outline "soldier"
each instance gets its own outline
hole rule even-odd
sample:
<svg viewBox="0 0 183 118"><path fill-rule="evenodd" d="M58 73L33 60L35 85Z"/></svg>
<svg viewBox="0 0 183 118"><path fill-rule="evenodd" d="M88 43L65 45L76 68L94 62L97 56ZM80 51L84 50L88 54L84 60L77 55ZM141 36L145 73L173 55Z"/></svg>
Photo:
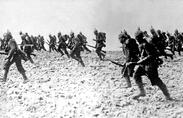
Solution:
<svg viewBox="0 0 183 118"><path fill-rule="evenodd" d="M56 37L51 35L50 33L49 38L50 38L49 45L49 52L51 52L51 50L55 51L53 50L57 51L55 44L56 46Z"/></svg>
<svg viewBox="0 0 183 118"><path fill-rule="evenodd" d="M103 60L105 58L105 54L101 52L103 47L106 47L105 43L106 41L106 33L100 32L99 32L96 30L94 30L94 33L96 37L97 38L93 40L96 41L96 46L95 44L96 50L96 52L100 59L101 60Z"/></svg>
<svg viewBox="0 0 183 118"><path fill-rule="evenodd" d="M83 49L82 41L82 37L79 35L77 35L77 37L72 39L72 47L71 45L72 48L71 49L70 56L74 59L78 61L84 68L85 66L80 54L81 54L81 51L85 51Z"/></svg>
<svg viewBox="0 0 183 118"><path fill-rule="evenodd" d="M127 32L122 33L124 32L122 32L119 36L120 44L121 42L122 46L123 53L125 56L125 63L132 62L137 62L139 59L139 51L138 44L137 44L135 39L129 38L131 37L127 35ZM128 66L127 68L126 63L122 70L123 77L124 77L127 83L127 87L131 87L131 83L130 78L131 77L133 76L134 68L136 66L131 65L133 66Z"/></svg>
<svg viewBox="0 0 183 118"><path fill-rule="evenodd" d="M4 41L1 37L0 40L0 50L4 50L5 49L4 46Z"/></svg>
<svg viewBox="0 0 183 118"><path fill-rule="evenodd" d="M58 34L59 43L58 41L59 46L58 44L58 50L61 54L63 56L65 52L65 54L66 54L69 59L70 57L70 56L66 48L67 48L67 46L66 42L69 37L68 35L64 35L63 37L60 31ZM63 49L64 53L62 52Z"/></svg>
<svg viewBox="0 0 183 118"><path fill-rule="evenodd" d="M22 34L24 33L20 32L21 38L22 39L21 46L20 45L21 50L25 52L28 59L32 64L34 63L33 58L32 60L31 55L35 55L34 56L36 55L32 54L33 50L32 46L27 46L32 44L33 46L33 44L30 37L29 37L28 33Z"/></svg>
<svg viewBox="0 0 183 118"><path fill-rule="evenodd" d="M179 55L181 55L182 46L183 36L179 33L177 29L176 28L174 35L175 39L175 43L176 49L177 50Z"/></svg>
<svg viewBox="0 0 183 118"><path fill-rule="evenodd" d="M81 32L78 34L82 37L82 41L84 50L89 51L87 52L91 53L91 50L88 49L86 45L87 43L87 37L82 34L82 32Z"/></svg>
<svg viewBox="0 0 183 118"><path fill-rule="evenodd" d="M15 63L18 70L22 75L24 80L24 83L28 82L28 79L25 73L25 71L22 65L21 60L21 55L20 51L21 52L18 48L18 46L16 42L13 38L11 34L12 33L7 32L9 33L6 34L8 38L7 39L6 41L7 45L6 51L8 54L9 55L5 58L6 62L4 65L4 76L2 80L2 81L6 82L8 73L9 71L10 66L14 63Z"/></svg>
<svg viewBox="0 0 183 118"><path fill-rule="evenodd" d="M30 38L31 38L31 40L32 44L33 42L33 47L32 48L38 51L38 46L36 36L35 38L32 34Z"/></svg>
<svg viewBox="0 0 183 118"><path fill-rule="evenodd" d="M167 56L171 58L172 59L173 59L173 55L171 54L167 54L165 51L166 47L166 43L165 40L166 40L164 36L159 29L158 31L157 29L158 40L157 44L156 44L158 49L160 53L160 57L161 55L164 56L167 60Z"/></svg>
<svg viewBox="0 0 183 118"><path fill-rule="evenodd" d="M39 35L38 36L38 40L39 50L44 49L42 50L46 51L46 48L44 46L45 40L44 42L44 37Z"/></svg>
<svg viewBox="0 0 183 118"><path fill-rule="evenodd" d="M36 55L32 54L33 52L33 47L32 49L33 46L33 44L30 37L27 35L26 38L26 44L31 45L32 45L32 46L26 46L24 47L24 51L27 55L29 61L30 59L30 61L33 65L34 62L31 56L31 55L35 55L34 56Z"/></svg>
<svg viewBox="0 0 183 118"><path fill-rule="evenodd" d="M71 31L70 35L67 46L68 46L68 47L71 51L73 47L72 48L73 44L73 41L75 38L74 32Z"/></svg>
<svg viewBox="0 0 183 118"><path fill-rule="evenodd" d="M158 67L162 62L163 61L158 58L158 52L154 46L146 41L143 37L143 32L137 32L135 35L135 37L139 44L141 55L140 60L137 62L130 62L127 64L128 66L133 65L137 65L137 67L134 73L134 78L136 83L139 88L140 92L139 94L133 97L133 99L139 99L137 98L145 96L145 92L142 81L142 77L140 76L146 75L150 80L153 87L154 85L158 86L165 96L167 100L172 100L166 86L159 77L158 71Z"/></svg>
<svg viewBox="0 0 183 118"><path fill-rule="evenodd" d="M171 52L172 52L173 55L175 55L175 37L173 36L169 33L167 33L168 39L168 47L169 47Z"/></svg>

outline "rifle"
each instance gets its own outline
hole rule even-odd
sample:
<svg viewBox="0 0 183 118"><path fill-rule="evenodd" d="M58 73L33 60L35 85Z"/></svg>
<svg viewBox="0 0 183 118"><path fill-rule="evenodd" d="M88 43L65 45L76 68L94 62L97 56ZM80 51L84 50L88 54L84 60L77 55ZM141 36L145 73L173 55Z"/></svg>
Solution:
<svg viewBox="0 0 183 118"><path fill-rule="evenodd" d="M121 67L124 67L125 65L126 64L121 64L109 59L106 59L106 61L110 61L112 63Z"/></svg>
<svg viewBox="0 0 183 118"><path fill-rule="evenodd" d="M32 46L31 47L35 45L31 44L18 44L18 45L26 47L28 46Z"/></svg>
<svg viewBox="0 0 183 118"><path fill-rule="evenodd" d="M87 44L87 46L91 47L96 49L96 47L92 46ZM104 53L106 53L106 51L102 50L100 50Z"/></svg>
<svg viewBox="0 0 183 118"><path fill-rule="evenodd" d="M8 53L3 51L0 51L0 54L8 55Z"/></svg>
<svg viewBox="0 0 183 118"><path fill-rule="evenodd" d="M95 39L93 39L93 41L98 41Z"/></svg>

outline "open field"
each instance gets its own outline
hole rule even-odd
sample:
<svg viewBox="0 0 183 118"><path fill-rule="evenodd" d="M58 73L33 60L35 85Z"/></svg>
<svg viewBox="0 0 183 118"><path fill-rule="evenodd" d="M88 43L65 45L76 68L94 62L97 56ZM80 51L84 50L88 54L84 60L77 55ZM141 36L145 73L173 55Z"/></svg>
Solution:
<svg viewBox="0 0 183 118"><path fill-rule="evenodd" d="M11 68L9 74L7 84L0 83L0 118L152 118L168 118L166 117L175 118L183 117L183 56L178 56L173 60L167 59L159 69L160 76L167 86L170 91L171 96L176 100L172 101L166 101L161 91L156 87L152 87L149 80L144 76L144 80L147 96L142 98L138 101L132 99L133 96L138 93L138 89L132 78L132 88L125 88L126 84L120 73L122 68L106 61L99 61L95 52L89 54L83 53L82 55L86 67L82 67L74 60L65 58L67 56L61 57L59 53L40 52L36 52L37 57L33 57L35 64L34 66L29 62L23 62L23 65L31 82L24 84L21 76L14 65ZM121 52L111 52L107 52L107 57L123 63L123 60ZM1 55L1 61L3 58ZM2 78L2 72L0 75ZM2 60L1 65L3 64Z"/></svg>

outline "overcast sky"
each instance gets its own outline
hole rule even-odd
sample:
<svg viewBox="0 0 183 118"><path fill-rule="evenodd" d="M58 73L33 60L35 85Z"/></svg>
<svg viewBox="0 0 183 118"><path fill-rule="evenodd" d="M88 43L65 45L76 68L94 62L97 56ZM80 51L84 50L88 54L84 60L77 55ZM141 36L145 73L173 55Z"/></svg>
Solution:
<svg viewBox="0 0 183 118"><path fill-rule="evenodd" d="M14 37L18 40L21 40L17 33L20 31L27 32L34 35L41 34L48 38L49 33L55 34L60 31L64 34L65 33L70 33L71 30L77 33L81 30L88 38L88 42L94 46L94 41L91 40L94 38L93 31L96 27L99 31L103 31L107 33L107 45L106 50L120 50L120 45L117 37L121 30L125 29L133 36L138 26L145 30L149 30L151 25L158 29L160 28L166 31L168 30L172 32L177 28L180 30L183 30L183 0L0 0L0 37L8 29L12 32Z"/></svg>

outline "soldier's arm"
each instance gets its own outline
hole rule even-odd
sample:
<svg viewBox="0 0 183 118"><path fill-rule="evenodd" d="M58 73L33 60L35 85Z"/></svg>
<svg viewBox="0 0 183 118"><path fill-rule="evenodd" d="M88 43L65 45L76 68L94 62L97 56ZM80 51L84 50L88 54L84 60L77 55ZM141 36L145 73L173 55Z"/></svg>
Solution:
<svg viewBox="0 0 183 118"><path fill-rule="evenodd" d="M15 49L11 49L9 52L7 57L5 58L9 60L13 57L13 56Z"/></svg>

